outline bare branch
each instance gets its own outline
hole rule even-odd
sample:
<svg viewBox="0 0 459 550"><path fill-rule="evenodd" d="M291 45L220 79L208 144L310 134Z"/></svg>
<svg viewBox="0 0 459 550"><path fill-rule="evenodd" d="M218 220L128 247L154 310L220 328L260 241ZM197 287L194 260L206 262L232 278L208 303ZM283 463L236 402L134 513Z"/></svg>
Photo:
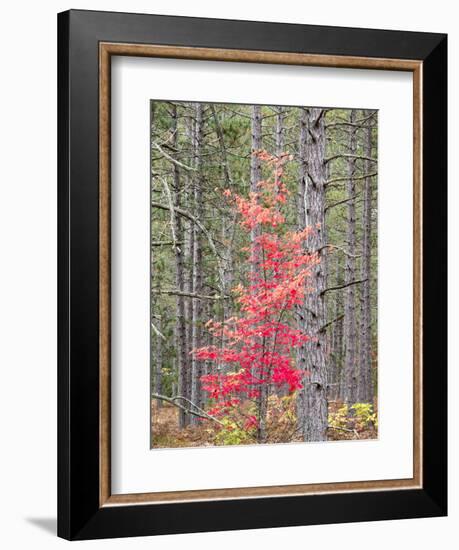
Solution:
<svg viewBox="0 0 459 550"><path fill-rule="evenodd" d="M171 398L160 394L152 393L151 396L152 398L157 400L164 401L180 409L186 413L200 418L213 421L223 426L222 422L216 418L210 415L204 411L199 407L186 398L179 396L175 396ZM180 404L176 401L183 401L188 404L188 406ZM197 410L193 410L190 406L195 408Z"/></svg>
<svg viewBox="0 0 459 550"><path fill-rule="evenodd" d="M170 222L173 245L174 251L180 252L180 248L177 245L177 240L176 236L175 229L177 225L176 222L175 213L172 195L168 184L166 178L161 178L166 194L168 202L170 215Z"/></svg>
<svg viewBox="0 0 459 550"><path fill-rule="evenodd" d="M315 121L314 121L313 125L316 127L317 127L321 119L327 111L326 109L321 109L319 114Z"/></svg>
<svg viewBox="0 0 459 550"><path fill-rule="evenodd" d="M368 115L360 119L356 120L355 121L356 124L363 124L372 118L376 115L378 111L376 110L372 111L370 111Z"/></svg>
<svg viewBox="0 0 459 550"><path fill-rule="evenodd" d="M339 158L356 159L366 160L371 162L378 163L377 159L361 155L347 154L341 153L332 156L325 159L325 163L327 163L331 161Z"/></svg>
<svg viewBox="0 0 459 550"><path fill-rule="evenodd" d="M224 259L218 252L216 248L212 238L209 232L201 222L194 216L187 211L177 206L173 206L173 210L191 221L196 224L206 237L208 241L210 247L216 259L217 263L220 282L222 288L224 287L223 280L224 282L223 271L220 262L220 258ZM153 207L167 210L171 209L168 206L152 200L151 205Z"/></svg>
<svg viewBox="0 0 459 550"><path fill-rule="evenodd" d="M353 429L350 429L342 427L328 425L327 428L351 433L355 435L358 440L359 438L359 436L357 430Z"/></svg>
<svg viewBox="0 0 459 550"><path fill-rule="evenodd" d="M329 205L324 208L325 212L326 212L330 209L340 205L343 204L344 204L356 199L358 195L359 194L357 194L352 197L347 198L336 202Z"/></svg>
<svg viewBox="0 0 459 550"><path fill-rule="evenodd" d="M343 314L330 321L324 325L319 329L319 332L324 332L328 327L344 318L344 314Z"/></svg>
<svg viewBox="0 0 459 550"><path fill-rule="evenodd" d="M232 296L222 295L204 295L172 289L170 290L159 290L157 291L153 290L152 293L155 294L174 295L188 297L193 299L210 300L219 300L230 299Z"/></svg>
<svg viewBox="0 0 459 550"><path fill-rule="evenodd" d="M166 341L166 338L159 330L154 324L155 323L151 322L151 327L154 333L159 337L165 341Z"/></svg>
<svg viewBox="0 0 459 550"><path fill-rule="evenodd" d="M350 178L346 177L338 177L326 181L325 184L327 186L334 183L344 181L346 181ZM379 172L375 172L367 174L366 174L359 176L353 176L352 180L359 180L369 178L377 175L378 173Z"/></svg>
<svg viewBox="0 0 459 550"><path fill-rule="evenodd" d="M174 245L174 241L152 241L151 244L152 247L171 246L173 246ZM175 244L176 245L183 245L184 243L184 241L176 241Z"/></svg>
<svg viewBox="0 0 459 550"><path fill-rule="evenodd" d="M195 168L189 167L191 166L186 165L179 161L175 159L163 150L157 143L153 143L153 145L161 154L161 155L174 164L188 171L196 171Z"/></svg>
<svg viewBox="0 0 459 550"><path fill-rule="evenodd" d="M320 250L319 248L319 252L325 248L329 248L338 250L340 251L347 256L351 258L357 258L361 257L361 254L355 255L351 254L343 248L339 246L331 244L325 244Z"/></svg>
<svg viewBox="0 0 459 550"><path fill-rule="evenodd" d="M349 287L350 286L362 283L368 281L368 278L360 280L357 280L341 285L324 289L320 294L321 296L330 291L338 290Z"/></svg>
<svg viewBox="0 0 459 550"><path fill-rule="evenodd" d="M373 126L371 125L360 124L356 123L352 123L347 121L342 121L344 122L339 122L326 124L326 128L327 130L331 128L340 128L344 126L346 126L355 127L359 129L368 128L373 128Z"/></svg>
<svg viewBox="0 0 459 550"><path fill-rule="evenodd" d="M341 120L340 122L332 123L327 124L326 126L327 130L329 128L343 126L354 126L360 128L370 127L372 128L374 126L365 126L364 123L371 119L373 117L377 114L377 111L372 111L369 115L361 119L357 120L354 122L347 121L345 120Z"/></svg>

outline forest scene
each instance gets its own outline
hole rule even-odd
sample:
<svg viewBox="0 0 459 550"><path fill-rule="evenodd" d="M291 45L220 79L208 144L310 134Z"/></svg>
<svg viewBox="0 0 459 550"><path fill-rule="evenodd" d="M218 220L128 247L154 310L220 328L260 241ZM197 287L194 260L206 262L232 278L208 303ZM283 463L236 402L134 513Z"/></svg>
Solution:
<svg viewBox="0 0 459 550"><path fill-rule="evenodd" d="M377 439L378 435L377 318L377 196L378 114L375 110L179 102L150 101L151 154L151 448L167 448Z"/></svg>

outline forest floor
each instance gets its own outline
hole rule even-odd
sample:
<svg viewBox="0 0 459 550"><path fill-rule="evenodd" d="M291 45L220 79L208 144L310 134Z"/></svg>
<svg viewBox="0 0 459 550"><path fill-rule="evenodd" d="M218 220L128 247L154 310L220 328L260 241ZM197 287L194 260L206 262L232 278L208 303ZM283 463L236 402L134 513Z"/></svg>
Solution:
<svg viewBox="0 0 459 550"><path fill-rule="evenodd" d="M217 436L219 429L217 425L207 421L201 421L195 426L190 425L183 429L178 427L178 408L163 402L160 407L155 399L152 404L152 448L202 447L229 444L221 442ZM377 439L378 435L377 430L373 422L363 421L359 415L343 414L343 403L336 401L329 403L329 420L336 427L328 429L328 440L334 441L345 440L360 440ZM301 437L280 421L276 425L272 424L269 433L267 443L288 443L301 442ZM248 441L247 444L255 444L257 441Z"/></svg>

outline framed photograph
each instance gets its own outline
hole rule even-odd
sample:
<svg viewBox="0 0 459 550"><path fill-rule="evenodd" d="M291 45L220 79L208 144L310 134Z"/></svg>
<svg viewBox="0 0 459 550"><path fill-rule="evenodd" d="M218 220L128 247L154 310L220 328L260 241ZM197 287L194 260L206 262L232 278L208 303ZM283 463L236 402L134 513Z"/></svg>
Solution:
<svg viewBox="0 0 459 550"><path fill-rule="evenodd" d="M439 34L70 10L58 15L58 180L59 211L58 412L59 459L58 535L70 540L437 516L447 514L446 334L446 139L447 37Z"/></svg>

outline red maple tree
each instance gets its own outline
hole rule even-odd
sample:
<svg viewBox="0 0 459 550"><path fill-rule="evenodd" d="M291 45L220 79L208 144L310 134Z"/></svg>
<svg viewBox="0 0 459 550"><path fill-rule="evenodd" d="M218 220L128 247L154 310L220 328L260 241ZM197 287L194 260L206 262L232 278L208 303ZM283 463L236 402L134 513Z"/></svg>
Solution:
<svg viewBox="0 0 459 550"><path fill-rule="evenodd" d="M255 235L250 247L243 249L252 267L246 284L240 284L232 290L239 310L238 315L220 322L211 319L206 324L207 329L222 342L222 346L207 346L192 351L197 359L217 363L217 373L201 376L202 386L214 404L208 414L220 417L238 408L246 400L260 401L260 396L266 400L273 387L286 388L290 393L302 387L303 372L295 364L295 350L310 338L297 328L293 313L297 305L303 303L312 267L319 261L317 254L306 254L304 243L312 229L306 228L300 231L288 231L282 210L289 193L282 180L284 165L292 157L286 153L276 158L263 150L254 153L272 169L272 177L258 182L258 192L250 192L248 199L226 189L225 195L239 215L239 224L242 229ZM258 427L262 413L259 405L257 415L245 415L244 429L249 430Z"/></svg>

